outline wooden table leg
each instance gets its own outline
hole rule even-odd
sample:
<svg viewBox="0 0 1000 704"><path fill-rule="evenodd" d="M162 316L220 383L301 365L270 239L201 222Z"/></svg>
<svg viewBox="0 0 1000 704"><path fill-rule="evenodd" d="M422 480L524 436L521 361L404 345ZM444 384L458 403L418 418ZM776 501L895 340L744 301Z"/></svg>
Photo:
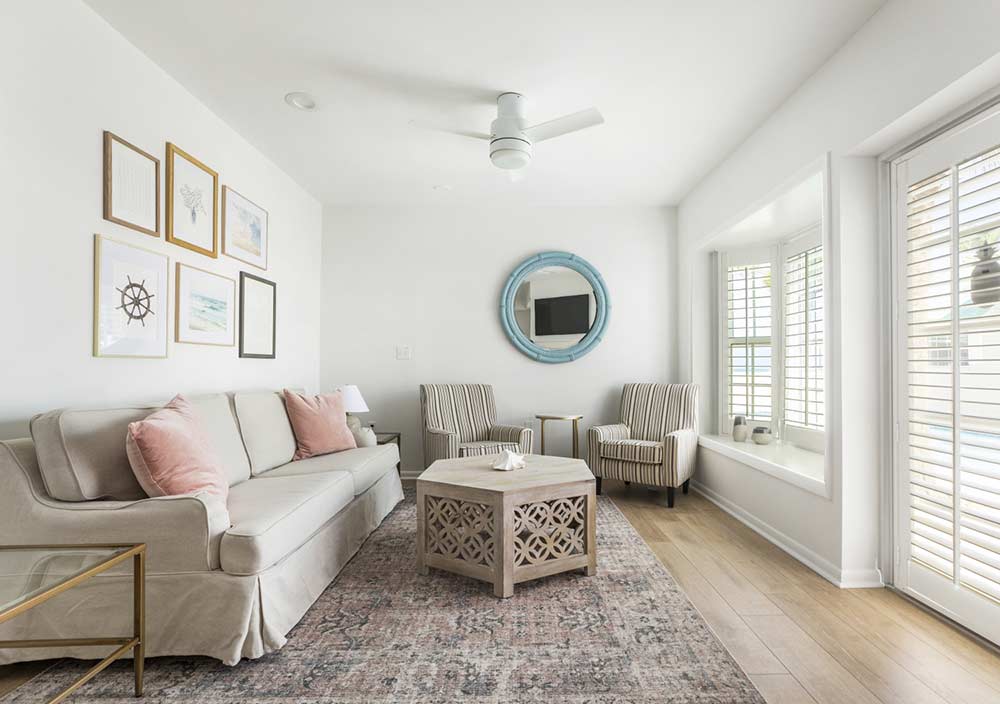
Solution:
<svg viewBox="0 0 1000 704"><path fill-rule="evenodd" d="M425 575L429 575L429 569L425 564L424 560L426 547L426 517L425 513L426 509L426 502L424 490L418 480L416 501L417 511L416 540L416 547L417 553L416 558L417 570L418 574Z"/></svg>
<svg viewBox="0 0 1000 704"><path fill-rule="evenodd" d="M501 494L494 506L494 540L495 552L494 579L494 595L499 598L508 598L513 596L514 587L513 578L514 560L513 503Z"/></svg>
<svg viewBox="0 0 1000 704"><path fill-rule="evenodd" d="M544 419L540 419L540 454L545 456L545 424L546 420Z"/></svg>
<svg viewBox="0 0 1000 704"><path fill-rule="evenodd" d="M593 485L587 494L586 501L586 546L588 559L588 563L584 573L588 576L596 576L596 495Z"/></svg>
<svg viewBox="0 0 1000 704"><path fill-rule="evenodd" d="M133 649L133 664L135 684L135 697L143 697L144 656L145 652L145 551L141 551L133 557L133 578L134 582L133 605L133 615L134 637L138 641Z"/></svg>
<svg viewBox="0 0 1000 704"><path fill-rule="evenodd" d="M573 419L572 424L573 433L572 444L573 453L572 455L574 459L579 459L579 429L578 427L579 423L577 419Z"/></svg>

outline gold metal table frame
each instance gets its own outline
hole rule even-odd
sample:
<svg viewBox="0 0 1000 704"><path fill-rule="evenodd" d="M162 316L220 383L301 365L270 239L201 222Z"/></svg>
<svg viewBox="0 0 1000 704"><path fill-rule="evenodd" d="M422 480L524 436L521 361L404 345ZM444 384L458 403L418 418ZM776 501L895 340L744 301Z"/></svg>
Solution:
<svg viewBox="0 0 1000 704"><path fill-rule="evenodd" d="M54 585L0 613L0 624L37 606L83 582L114 567L131 558L133 562L133 632L131 636L115 637L41 639L21 640L0 640L0 648L20 648L74 646L117 646L114 651L94 665L83 675L55 697L48 702L54 704L65 701L73 692L92 679L129 650L133 649L133 666L136 698L143 695L144 648L145 642L145 594L144 589L146 544L135 544L25 545L0 545L0 552L19 550L42 550L103 549L122 550L107 559Z"/></svg>

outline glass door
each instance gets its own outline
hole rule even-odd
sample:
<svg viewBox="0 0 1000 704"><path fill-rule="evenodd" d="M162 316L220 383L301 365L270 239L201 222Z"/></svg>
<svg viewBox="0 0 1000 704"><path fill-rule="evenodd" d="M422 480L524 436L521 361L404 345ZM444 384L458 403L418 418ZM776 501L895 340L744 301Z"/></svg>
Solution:
<svg viewBox="0 0 1000 704"><path fill-rule="evenodd" d="M1000 115L986 112L894 161L892 170L893 230L896 279L895 312L895 568L896 586L994 642L1000 642Z"/></svg>

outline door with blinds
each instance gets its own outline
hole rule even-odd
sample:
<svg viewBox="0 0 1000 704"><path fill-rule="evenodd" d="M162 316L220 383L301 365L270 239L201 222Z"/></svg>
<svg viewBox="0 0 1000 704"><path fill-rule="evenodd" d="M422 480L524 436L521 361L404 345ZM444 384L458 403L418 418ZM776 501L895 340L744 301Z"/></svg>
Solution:
<svg viewBox="0 0 1000 704"><path fill-rule="evenodd" d="M895 482L894 579L896 586L994 642L1000 642L1000 118L995 112L979 115L892 163L892 184L895 273Z"/></svg>

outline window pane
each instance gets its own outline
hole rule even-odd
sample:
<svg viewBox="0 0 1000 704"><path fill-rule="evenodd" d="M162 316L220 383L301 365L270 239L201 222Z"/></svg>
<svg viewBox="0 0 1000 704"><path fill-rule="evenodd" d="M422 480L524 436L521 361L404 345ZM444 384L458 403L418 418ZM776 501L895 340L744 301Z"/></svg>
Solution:
<svg viewBox="0 0 1000 704"><path fill-rule="evenodd" d="M762 265L730 267L727 273L727 287L728 371L728 411L730 415L744 415L752 420L771 420L772 353L771 344L772 310L770 265Z"/></svg>

